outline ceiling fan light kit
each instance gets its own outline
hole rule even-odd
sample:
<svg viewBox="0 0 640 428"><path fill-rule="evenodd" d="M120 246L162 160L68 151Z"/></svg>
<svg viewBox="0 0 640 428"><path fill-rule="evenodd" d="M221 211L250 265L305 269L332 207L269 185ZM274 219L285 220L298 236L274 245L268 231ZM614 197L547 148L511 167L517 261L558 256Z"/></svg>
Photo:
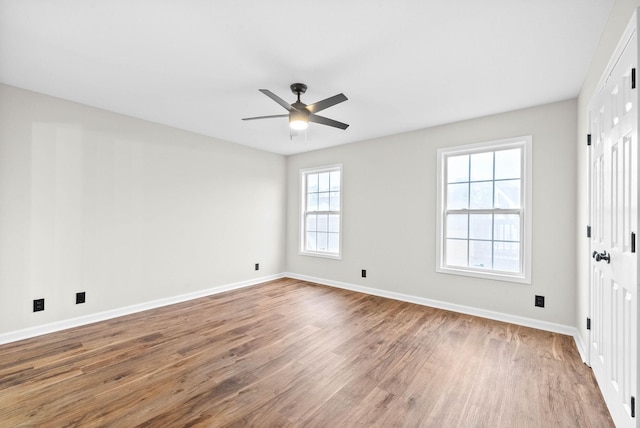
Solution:
<svg viewBox="0 0 640 428"><path fill-rule="evenodd" d="M308 125L308 118L306 117L302 117L296 118L292 117L290 118L290 122L289 124L291 129L296 130L303 130L307 129Z"/></svg>
<svg viewBox="0 0 640 428"><path fill-rule="evenodd" d="M308 119L303 118L299 118L297 119L291 119L290 121L290 125L291 129L296 130L303 130L307 129L308 125Z"/></svg>
<svg viewBox="0 0 640 428"><path fill-rule="evenodd" d="M300 95L306 92L307 86L301 83L295 83L290 86L292 92L297 95L297 101L291 104L288 103L270 91L265 89L258 90L263 93L288 110L289 114L264 116L245 118L242 120L250 120L280 117L288 117L290 129L298 131L307 129L309 122L312 122L334 127L345 130L350 125L315 114L318 112L332 106L347 100L347 97L342 93L317 102L313 104L307 105L300 100Z"/></svg>

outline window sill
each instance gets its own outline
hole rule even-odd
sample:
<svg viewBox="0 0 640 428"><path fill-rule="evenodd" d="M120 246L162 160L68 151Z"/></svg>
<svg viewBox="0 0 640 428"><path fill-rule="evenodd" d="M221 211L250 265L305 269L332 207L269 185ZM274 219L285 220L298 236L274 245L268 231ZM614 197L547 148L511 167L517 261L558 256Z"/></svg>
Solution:
<svg viewBox="0 0 640 428"><path fill-rule="evenodd" d="M531 279L525 275L502 273L497 273L463 269L458 269L450 267L440 267L436 268L436 272L446 274L470 277L493 280L516 283L531 284Z"/></svg>
<svg viewBox="0 0 640 428"><path fill-rule="evenodd" d="M319 252L303 251L299 251L299 254L304 256L308 256L322 258L332 259L336 260L340 260L342 259L341 254L335 254Z"/></svg>

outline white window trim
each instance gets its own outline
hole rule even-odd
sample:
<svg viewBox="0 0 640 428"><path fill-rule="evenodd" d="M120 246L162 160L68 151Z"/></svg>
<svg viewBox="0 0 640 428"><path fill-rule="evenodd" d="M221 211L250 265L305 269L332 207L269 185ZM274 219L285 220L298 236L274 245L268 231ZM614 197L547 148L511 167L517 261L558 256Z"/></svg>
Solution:
<svg viewBox="0 0 640 428"><path fill-rule="evenodd" d="M299 254L301 255L340 260L342 260L342 251L343 203L344 183L343 164L334 164L332 165L302 169L299 172L300 199L299 224ZM338 254L327 253L325 252L305 250L305 220L306 198L306 175L310 173L317 173L335 171L340 170L340 206L339 239Z"/></svg>
<svg viewBox="0 0 640 428"><path fill-rule="evenodd" d="M532 135L451 147L437 149L437 184L436 223L437 227L436 234L436 272L457 275L527 284L531 284L532 258L532 190L533 186L532 161ZM521 256L522 273L494 272L469 268L444 266L444 255L445 247L444 238L445 234L443 229L445 208L444 176L446 169L444 163L446 156L461 154L467 154L474 151L481 152L492 150L509 148L510 147L522 147L524 158L522 179L524 183L521 198L522 204L521 209L523 213L521 223Z"/></svg>

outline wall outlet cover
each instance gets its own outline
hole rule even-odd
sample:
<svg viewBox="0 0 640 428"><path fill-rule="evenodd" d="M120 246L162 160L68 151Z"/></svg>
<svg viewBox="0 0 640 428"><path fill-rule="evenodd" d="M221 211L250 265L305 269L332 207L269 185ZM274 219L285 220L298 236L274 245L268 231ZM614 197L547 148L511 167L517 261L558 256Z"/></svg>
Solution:
<svg viewBox="0 0 640 428"><path fill-rule="evenodd" d="M33 312L43 311L45 309L44 302L45 304L44 298L40 299L37 299L33 300Z"/></svg>
<svg viewBox="0 0 640 428"><path fill-rule="evenodd" d="M76 293L76 304L81 304L86 302L86 292L80 292Z"/></svg>

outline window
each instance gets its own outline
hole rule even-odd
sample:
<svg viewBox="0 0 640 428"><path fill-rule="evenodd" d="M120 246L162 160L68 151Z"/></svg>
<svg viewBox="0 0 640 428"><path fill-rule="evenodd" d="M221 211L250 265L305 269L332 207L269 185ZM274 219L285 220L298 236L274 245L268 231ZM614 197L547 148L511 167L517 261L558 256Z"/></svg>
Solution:
<svg viewBox="0 0 640 428"><path fill-rule="evenodd" d="M301 254L341 259L341 179L342 165L336 165L323 168L300 170L302 195L301 199Z"/></svg>
<svg viewBox="0 0 640 428"><path fill-rule="evenodd" d="M531 152L532 138L528 136L517 138L438 150L438 228L437 271L441 272L518 282L530 283L531 213Z"/></svg>

